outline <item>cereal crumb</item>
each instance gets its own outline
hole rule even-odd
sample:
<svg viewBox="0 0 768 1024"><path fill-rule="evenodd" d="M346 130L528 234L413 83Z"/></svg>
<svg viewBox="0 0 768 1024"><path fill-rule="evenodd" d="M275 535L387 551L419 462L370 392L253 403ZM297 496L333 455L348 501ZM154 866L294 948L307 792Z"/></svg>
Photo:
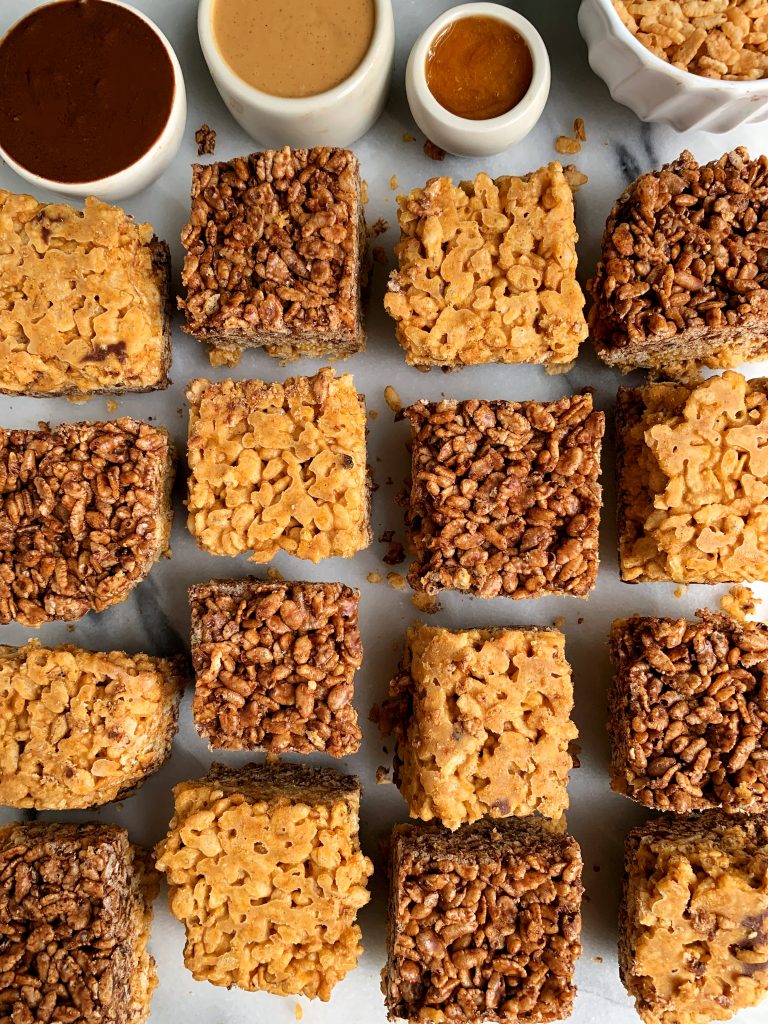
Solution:
<svg viewBox="0 0 768 1024"><path fill-rule="evenodd" d="M267 577L270 582L283 582L284 578L283 574L275 567L268 567L266 573Z"/></svg>
<svg viewBox="0 0 768 1024"><path fill-rule="evenodd" d="M573 193L578 192L582 187L588 183L589 179L587 175L577 169L574 164L568 164L563 169L564 176Z"/></svg>
<svg viewBox="0 0 768 1024"><path fill-rule="evenodd" d="M215 153L216 139L216 131L210 128L208 124L204 123L194 134L195 141L197 145L197 153L199 156L204 155L211 155Z"/></svg>
<svg viewBox="0 0 768 1024"><path fill-rule="evenodd" d="M361 200L364 206L369 202L368 184L365 179L361 179Z"/></svg>
<svg viewBox="0 0 768 1024"><path fill-rule="evenodd" d="M383 557L384 563L390 565L401 565L405 560L405 552L402 543L395 541L391 541L387 552Z"/></svg>
<svg viewBox="0 0 768 1024"><path fill-rule="evenodd" d="M581 142L587 141L587 137L584 119L578 116L574 121L573 131L575 139Z"/></svg>
<svg viewBox="0 0 768 1024"><path fill-rule="evenodd" d="M415 141L415 136L408 132L404 132L402 136L403 142L407 143L411 143Z"/></svg>
<svg viewBox="0 0 768 1024"><path fill-rule="evenodd" d="M71 624L70 624L68 625L67 626L67 631L71 633L75 632L75 626Z"/></svg>
<svg viewBox="0 0 768 1024"><path fill-rule="evenodd" d="M581 150L581 146L580 142L565 135L559 135L555 141L555 150L561 154L578 154Z"/></svg>
<svg viewBox="0 0 768 1024"><path fill-rule="evenodd" d="M303 1010L300 1004L295 1004L295 1018L297 1022L302 1021L303 1017Z"/></svg>
<svg viewBox="0 0 768 1024"><path fill-rule="evenodd" d="M598 864L593 864L592 867L593 872L598 873L600 872L601 868L602 867Z"/></svg>
<svg viewBox="0 0 768 1024"><path fill-rule="evenodd" d="M381 583L383 578L379 572L375 571L372 571L367 574L367 581L373 584L377 584Z"/></svg>
<svg viewBox="0 0 768 1024"><path fill-rule="evenodd" d="M428 158L437 161L441 161L445 159L446 151L434 143L427 139L423 146L423 151Z"/></svg>
<svg viewBox="0 0 768 1024"><path fill-rule="evenodd" d="M388 221L384 218L378 218L373 225L367 227L366 232L367 236L371 239L376 238L387 231L389 227Z"/></svg>
<svg viewBox="0 0 768 1024"><path fill-rule="evenodd" d="M391 571L387 573L387 583L394 589L402 591L405 587L405 577L400 573Z"/></svg>
<svg viewBox="0 0 768 1024"><path fill-rule="evenodd" d="M737 621L746 622L749 616L754 615L757 605L760 601L749 587L741 585L734 585L729 590L720 600L720 608Z"/></svg>
<svg viewBox="0 0 768 1024"><path fill-rule="evenodd" d="M389 476L385 479L384 484L386 486L393 486L394 482L391 476Z"/></svg>
<svg viewBox="0 0 768 1024"><path fill-rule="evenodd" d="M584 620L584 618L580 616L577 620L577 624L579 625L583 624Z"/></svg>
<svg viewBox="0 0 768 1024"><path fill-rule="evenodd" d="M391 411L397 414L401 412L403 407L399 394L393 386L389 385L384 388L384 397L387 404Z"/></svg>
<svg viewBox="0 0 768 1024"><path fill-rule="evenodd" d="M391 543L394 537L394 530L385 530L378 538L379 543Z"/></svg>
<svg viewBox="0 0 768 1024"><path fill-rule="evenodd" d="M417 592L413 594L411 599L414 606L423 613L429 615L435 614L443 608L436 596L421 592Z"/></svg>
<svg viewBox="0 0 768 1024"><path fill-rule="evenodd" d="M602 964L603 962L603 957L598 955L597 955L593 957L593 962L597 963L598 964Z"/></svg>
<svg viewBox="0 0 768 1024"><path fill-rule="evenodd" d="M386 265L388 261L386 251L383 246L375 246L372 250L372 257L375 262L381 264Z"/></svg>
<svg viewBox="0 0 768 1024"><path fill-rule="evenodd" d="M119 406L117 401L111 398L106 400L106 408L108 413L113 413L117 410Z"/></svg>
<svg viewBox="0 0 768 1024"><path fill-rule="evenodd" d="M558 629L560 629L565 625L566 621L565 616L557 616L553 621L553 626Z"/></svg>
<svg viewBox="0 0 768 1024"><path fill-rule="evenodd" d="M80 405L86 403L92 397L88 394L72 394L66 396L69 402L75 405Z"/></svg>
<svg viewBox="0 0 768 1024"><path fill-rule="evenodd" d="M399 185L398 179L396 175L392 175L389 182L390 188L393 192L398 189Z"/></svg>
<svg viewBox="0 0 768 1024"><path fill-rule="evenodd" d="M378 766L375 773L376 783L379 784L391 784L392 782L391 778L389 778L389 768L384 766Z"/></svg>
<svg viewBox="0 0 768 1024"><path fill-rule="evenodd" d="M687 593L688 587L687 585L681 585L683 584L677 586L673 593L675 598L680 599Z"/></svg>
<svg viewBox="0 0 768 1024"><path fill-rule="evenodd" d="M378 417L378 411L374 409L370 409L368 412L369 419L373 421L375 421Z"/></svg>

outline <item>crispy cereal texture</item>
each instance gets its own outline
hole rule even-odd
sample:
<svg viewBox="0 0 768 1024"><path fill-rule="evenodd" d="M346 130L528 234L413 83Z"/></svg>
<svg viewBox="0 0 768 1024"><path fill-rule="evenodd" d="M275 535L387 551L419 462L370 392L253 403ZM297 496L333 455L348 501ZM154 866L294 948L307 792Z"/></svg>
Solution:
<svg viewBox="0 0 768 1024"><path fill-rule="evenodd" d="M428 821L437 819L450 830L483 817L524 816L536 812L557 819L568 807L566 787L572 760L567 747L578 731L570 719L573 701L570 667L565 659L564 636L559 631L538 629L477 629L456 631L419 624L407 630L403 659L381 712L381 724L395 736L395 780L409 806L410 817Z"/></svg>
<svg viewBox="0 0 768 1024"><path fill-rule="evenodd" d="M366 347L361 298L362 263L365 250L365 231L358 158L349 150L325 147L292 150L286 147L224 162L193 166L191 218L180 236L187 253L181 278L188 292L178 305L186 312L186 331L209 344L212 365L236 365L244 348L263 347L271 355L287 360L306 356L339 358L362 350Z"/></svg>
<svg viewBox="0 0 768 1024"><path fill-rule="evenodd" d="M161 556L168 555L173 512L171 501L175 454L168 431L127 417L107 422L89 421L37 430L0 429L0 624L16 621L34 627L53 620L75 620L92 610L98 612L125 599Z"/></svg>
<svg viewBox="0 0 768 1024"><path fill-rule="evenodd" d="M362 738L352 700L355 673L362 663L363 650L358 627L359 592L340 583L266 582L252 578L243 580L215 580L189 588L192 624L192 658L197 680L193 708L196 729L213 749L262 750L275 754L291 751L305 754L320 751L341 758L357 751Z"/></svg>
<svg viewBox="0 0 768 1024"><path fill-rule="evenodd" d="M612 746L611 787L648 807L682 813L720 807L728 812L768 811L768 705L765 681L768 677L768 625L754 622L739 622L728 615L699 611L699 621L637 616L612 623L610 645L615 671L609 697L609 730Z"/></svg>
<svg viewBox="0 0 768 1024"><path fill-rule="evenodd" d="M483 1020L501 1024L538 1024L566 1019L572 1011L575 989L572 973L581 951L582 858L577 842L567 834L558 834L538 819L492 821L486 819L452 833L438 826L400 825L393 830L390 853L390 884L387 964L383 974L383 987L390 1020L400 1018L433 1024L474 1024Z"/></svg>
<svg viewBox="0 0 768 1024"><path fill-rule="evenodd" d="M157 868L167 876L171 912L184 923L187 935L183 961L196 979L217 985L328 1000L335 984L355 967L362 950L360 928L354 923L358 909L368 902L367 881L374 868L361 852L358 839L359 783L330 769L283 764L279 765L247 765L236 770L214 765L206 778L175 786L175 812L167 838L157 846Z"/></svg>
<svg viewBox="0 0 768 1024"><path fill-rule="evenodd" d="M657 56L683 70L712 79L739 80L755 80L768 76L768 13L762 0L687 0L612 0L622 21L643 45Z"/></svg>
<svg viewBox="0 0 768 1024"><path fill-rule="evenodd" d="M54 1022L81 1024L143 1024L148 1018L152 993L157 984L156 964L147 949L152 917L152 903L159 889L159 878L146 851L130 843L126 831L114 825L34 823L0 826L0 1020L5 1024L48 1024Z"/></svg>
<svg viewBox="0 0 768 1024"><path fill-rule="evenodd" d="M420 401L404 411L412 430L412 480L406 518L408 537L416 557L409 570L408 581L415 590L433 594L443 589L455 589L483 597L531 598L554 593L585 597L595 584L598 566L598 529L601 500L599 479L604 413L593 410L590 393L561 398L555 403L491 401Z"/></svg>
<svg viewBox="0 0 768 1024"><path fill-rule="evenodd" d="M450 178L440 177L398 199L401 240L395 248L399 268L391 273L384 307L397 324L396 335L409 364L425 369L435 366L456 368L479 363L546 363L558 372L573 362L588 331L583 314L584 297L576 278L576 234L572 191L558 162L520 178L505 176L494 181L482 172L473 181L454 186Z"/></svg>
<svg viewBox="0 0 768 1024"><path fill-rule="evenodd" d="M370 544L369 485L366 456L364 399L356 391L350 374L335 377L331 369L323 369L313 376L289 378L283 383L227 380L216 385L206 380L193 380L186 391L190 407L188 528L201 548L213 554L234 556L249 550L251 562L268 562L280 549L313 562L332 556L350 557Z"/></svg>
<svg viewBox="0 0 768 1024"><path fill-rule="evenodd" d="M35 639L22 647L0 646L0 805L41 810L92 808L130 795L167 760L178 723L178 707L186 681L185 658L155 658L145 654L129 655L122 652L93 652L69 645L45 649Z"/></svg>
<svg viewBox="0 0 768 1024"><path fill-rule="evenodd" d="M603 361L625 372L646 367L659 379L698 379L700 367L725 368L768 357L768 266L765 259L765 227L768 216L768 156L751 160L747 151L741 147L702 167L687 150L673 163L642 175L627 188L611 210L603 236L601 256L594 279L587 285L595 301L590 311L590 323L597 353Z"/></svg>
<svg viewBox="0 0 768 1024"><path fill-rule="evenodd" d="M644 1024L700 1024L729 1019L741 1009L758 1005L768 992L768 869L768 816L728 815L717 810L695 815L662 815L631 831L626 838L624 891L620 913L619 964L621 977Z"/></svg>
<svg viewBox="0 0 768 1024"><path fill-rule="evenodd" d="M0 190L0 392L27 395L81 395L154 390L167 387L171 356L170 333L170 254L166 244L157 240L150 224L136 224L123 210L88 197L82 211L63 204L43 205L31 197Z"/></svg>
<svg viewBox="0 0 768 1024"><path fill-rule="evenodd" d="M622 579L628 582L668 580L680 583L717 583L768 579L768 380L751 380L731 371L693 387L658 383L643 388L619 390L616 415L618 475L619 547Z"/></svg>

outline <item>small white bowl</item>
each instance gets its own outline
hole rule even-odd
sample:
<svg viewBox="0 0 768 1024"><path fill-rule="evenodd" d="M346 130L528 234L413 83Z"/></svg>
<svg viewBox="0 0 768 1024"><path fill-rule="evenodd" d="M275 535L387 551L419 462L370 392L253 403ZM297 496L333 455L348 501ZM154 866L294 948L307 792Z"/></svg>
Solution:
<svg viewBox="0 0 768 1024"><path fill-rule="evenodd" d="M163 33L148 17L131 5L120 0L108 0L113 4L126 8L146 23L155 33L166 49L173 68L175 89L170 113L164 129L159 137L141 158L122 170L105 178L73 183L48 179L28 170L12 159L0 145L0 157L18 174L38 189L46 189L65 196L80 197L94 196L102 200L111 202L129 197L149 186L165 171L178 152L186 125L187 104L184 80L180 64L170 43Z"/></svg>
<svg viewBox="0 0 768 1024"><path fill-rule="evenodd" d="M666 124L681 132L693 129L714 133L724 133L744 124L755 124L768 120L768 78L745 82L713 80L677 68L658 57L639 42L621 20L610 0L582 0L578 15L579 29L588 47L589 63L594 71L606 83L613 98L633 110L641 120Z"/></svg>
<svg viewBox="0 0 768 1024"><path fill-rule="evenodd" d="M420 129L432 142L452 154L468 156L488 156L501 152L524 138L533 128L543 112L549 93L551 78L549 57L541 36L531 23L515 11L495 3L473 2L454 7L433 21L419 37L411 50L406 70L406 93L413 118ZM533 75L529 89L521 101L509 111L497 117L481 120L472 120L452 114L436 100L427 83L426 66L429 49L435 38L450 24L464 17L489 17L505 22L518 32L529 48L533 63Z"/></svg>
<svg viewBox="0 0 768 1024"><path fill-rule="evenodd" d="M394 59L395 30L391 0L375 0L375 25L370 47L360 64L347 79L334 88L312 96L297 98L276 97L255 88L243 80L225 60L215 41L212 20L214 0L200 0L198 10L198 34L203 54L214 82L225 104L235 119L253 140L267 148L327 146L346 147L366 133L380 116L387 98Z"/></svg>

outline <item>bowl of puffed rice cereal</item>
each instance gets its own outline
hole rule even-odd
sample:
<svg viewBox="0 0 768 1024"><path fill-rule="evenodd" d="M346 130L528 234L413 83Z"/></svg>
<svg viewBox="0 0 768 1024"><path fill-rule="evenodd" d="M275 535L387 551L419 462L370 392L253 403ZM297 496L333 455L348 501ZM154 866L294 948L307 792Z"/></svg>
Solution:
<svg viewBox="0 0 768 1024"><path fill-rule="evenodd" d="M605 81L613 98L633 110L644 121L661 122L681 131L693 129L721 134L743 124L754 124L768 120L768 0L582 0L578 17L580 31L587 44L591 68Z"/></svg>

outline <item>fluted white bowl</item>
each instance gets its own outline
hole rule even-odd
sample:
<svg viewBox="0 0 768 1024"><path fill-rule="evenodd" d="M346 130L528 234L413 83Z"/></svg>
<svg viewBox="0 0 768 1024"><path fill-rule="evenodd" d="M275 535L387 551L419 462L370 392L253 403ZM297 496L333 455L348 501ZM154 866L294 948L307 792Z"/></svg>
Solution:
<svg viewBox="0 0 768 1024"><path fill-rule="evenodd" d="M768 78L751 81L725 81L709 79L677 68L658 57L640 43L623 23L610 0L582 0L578 15L579 30L587 44L590 66L606 84L613 98L634 111L641 120L666 124L681 132L693 129L714 133L724 133L744 124L755 124L768 120Z"/></svg>

